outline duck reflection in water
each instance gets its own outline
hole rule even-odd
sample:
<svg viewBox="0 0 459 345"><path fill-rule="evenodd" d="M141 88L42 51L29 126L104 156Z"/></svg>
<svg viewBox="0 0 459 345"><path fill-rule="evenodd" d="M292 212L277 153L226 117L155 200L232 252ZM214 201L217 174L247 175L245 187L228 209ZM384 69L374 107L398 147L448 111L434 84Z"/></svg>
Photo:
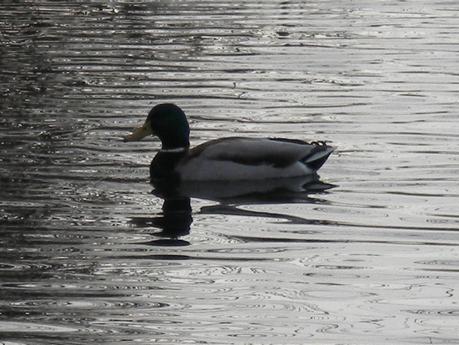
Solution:
<svg viewBox="0 0 459 345"><path fill-rule="evenodd" d="M135 217L131 219L132 223L139 227L152 227L160 229L162 231L154 233L154 236L159 237L159 239L150 241L144 244L150 245L165 246L184 246L189 245L188 241L181 240L180 238L189 234L191 225L193 221L192 214L192 210L190 201L190 197L178 195L174 193L166 194L159 196L163 199L162 214L155 217ZM157 194L156 188L151 194Z"/></svg>
<svg viewBox="0 0 459 345"><path fill-rule="evenodd" d="M230 183L222 181L214 182L181 181L174 179L151 179L154 189L151 194L163 199L162 214L156 217L138 217L131 219L135 225L141 227L153 227L162 230L152 235L160 238L144 243L149 245L164 246L185 246L191 243L180 238L189 234L193 220L191 202L192 198L211 200L216 201L217 205L201 207L198 213L205 214L236 215L250 217L261 217L281 219L292 222L304 222L304 219L280 213L251 211L238 208L243 205L258 204L316 203L322 201L310 195L322 193L335 186L319 180L319 176L317 174L303 177L266 180L262 181L234 181Z"/></svg>

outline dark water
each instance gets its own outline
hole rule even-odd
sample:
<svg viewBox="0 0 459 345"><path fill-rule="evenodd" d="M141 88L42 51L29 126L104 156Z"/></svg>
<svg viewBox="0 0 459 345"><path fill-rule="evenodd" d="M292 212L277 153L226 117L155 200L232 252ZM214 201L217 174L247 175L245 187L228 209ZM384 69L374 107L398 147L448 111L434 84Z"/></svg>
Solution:
<svg viewBox="0 0 459 345"><path fill-rule="evenodd" d="M0 154L0 344L458 344L459 286L459 123L458 119L459 79L459 5L454 1L251 1L160 1L110 2L4 1L0 5L0 89L1 95ZM148 165L159 145L155 139L126 144L119 139L143 120L151 105L166 101L180 104L190 116L193 144L224 136L279 136L330 141L338 149L321 170L321 182L337 186L329 189L315 182L306 193L263 193L239 198L214 186L203 186L189 199L162 199L148 183Z"/></svg>

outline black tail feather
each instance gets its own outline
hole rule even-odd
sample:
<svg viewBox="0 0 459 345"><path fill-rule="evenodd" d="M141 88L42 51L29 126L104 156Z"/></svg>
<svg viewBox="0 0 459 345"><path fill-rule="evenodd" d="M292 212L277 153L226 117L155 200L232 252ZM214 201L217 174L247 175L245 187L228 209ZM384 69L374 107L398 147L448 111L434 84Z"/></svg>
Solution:
<svg viewBox="0 0 459 345"><path fill-rule="evenodd" d="M315 171L319 170L326 161L331 153L331 152L321 158L305 164L308 166L311 169Z"/></svg>
<svg viewBox="0 0 459 345"><path fill-rule="evenodd" d="M304 157L302 161L304 162L307 167L314 171L318 171L327 160L330 155L333 151L333 147L321 143L320 145L315 146L313 150L305 157Z"/></svg>

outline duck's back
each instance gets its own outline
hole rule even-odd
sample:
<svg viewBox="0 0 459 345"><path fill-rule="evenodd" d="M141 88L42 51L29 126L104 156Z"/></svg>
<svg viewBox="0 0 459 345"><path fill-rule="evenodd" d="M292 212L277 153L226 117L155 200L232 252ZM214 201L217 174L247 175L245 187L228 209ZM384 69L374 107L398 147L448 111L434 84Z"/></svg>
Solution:
<svg viewBox="0 0 459 345"><path fill-rule="evenodd" d="M307 175L315 172L325 161L333 150L330 146L319 143L308 143L303 141L279 138L267 139L233 137L213 140L200 145L190 150L188 155L180 162L176 169L183 180L246 180L290 177Z"/></svg>

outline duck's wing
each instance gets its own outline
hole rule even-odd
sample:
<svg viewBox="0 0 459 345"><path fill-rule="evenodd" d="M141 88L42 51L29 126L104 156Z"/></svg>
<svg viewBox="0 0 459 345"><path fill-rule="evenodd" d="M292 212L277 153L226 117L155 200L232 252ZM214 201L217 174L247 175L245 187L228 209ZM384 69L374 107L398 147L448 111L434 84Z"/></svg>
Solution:
<svg viewBox="0 0 459 345"><path fill-rule="evenodd" d="M262 165L269 165L275 167L285 167L300 161L306 164L326 155L326 158L333 150L331 147L320 143L309 143L299 140L279 138L267 138L265 139L232 137L234 138L223 138L207 142L196 147L191 150L189 155L189 159L200 158L217 161L228 161L251 166Z"/></svg>

